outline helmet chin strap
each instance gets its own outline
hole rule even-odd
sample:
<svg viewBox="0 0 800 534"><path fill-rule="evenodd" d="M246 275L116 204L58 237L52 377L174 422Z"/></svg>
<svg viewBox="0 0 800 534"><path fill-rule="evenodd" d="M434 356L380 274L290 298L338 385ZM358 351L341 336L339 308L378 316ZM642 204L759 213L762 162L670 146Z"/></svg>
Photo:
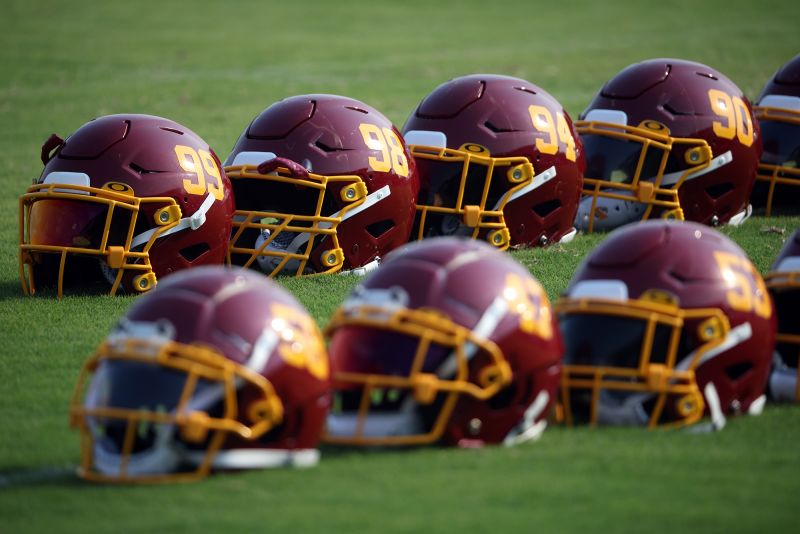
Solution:
<svg viewBox="0 0 800 534"><path fill-rule="evenodd" d="M391 194L389 184L369 194L362 203L343 215L341 209L328 217L332 218L341 218L340 223L354 216L388 198ZM296 253L310 238L310 232L300 232L295 234L288 234L294 237L284 246L274 246L272 242L264 250L286 253ZM259 256L258 261L260 267L266 272L271 272L281 259L273 256ZM269 230L265 229L259 233L254 246L255 250L260 250L262 245L269 237ZM300 260L291 260L284 266L284 270L296 271ZM334 223L324 221L316 225L320 229L330 229Z"/></svg>
<svg viewBox="0 0 800 534"><path fill-rule="evenodd" d="M135 454L131 454L128 460L125 473L122 472L122 456L118 453L105 450L102 445L102 440L96 439L93 448L93 456L94 466L102 475L119 477L124 476L141 476L174 472L178 467L183 456L182 451L178 450L178 445L173 436L175 430L174 425L163 423L161 424L154 424L155 440L153 447Z"/></svg>
<svg viewBox="0 0 800 534"><path fill-rule="evenodd" d="M546 418L536 422L547 406L549 401L549 395L547 391L541 390L525 411L521 422L510 430L503 441L503 446L513 446L525 442L539 440L547 425Z"/></svg>
<svg viewBox="0 0 800 534"><path fill-rule="evenodd" d="M214 204L215 200L214 196L209 192L199 208L191 216L180 219L176 225L160 234L156 238L161 238L166 236L186 229L197 230L206 222L206 214ZM132 239L130 248L132 250L148 242L159 228L152 228L136 236Z"/></svg>
<svg viewBox="0 0 800 534"><path fill-rule="evenodd" d="M557 176L557 170L554 165L550 167L534 177L531 182L521 189L516 191L511 194L507 193L499 199L493 208L494 212L498 210L500 206L510 203L515 200L540 187Z"/></svg>

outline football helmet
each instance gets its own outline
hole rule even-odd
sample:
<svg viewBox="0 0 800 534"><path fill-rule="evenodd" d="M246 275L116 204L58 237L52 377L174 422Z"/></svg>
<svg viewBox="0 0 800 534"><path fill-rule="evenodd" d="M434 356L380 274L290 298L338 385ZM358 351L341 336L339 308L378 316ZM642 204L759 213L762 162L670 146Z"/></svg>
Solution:
<svg viewBox="0 0 800 534"><path fill-rule="evenodd" d="M797 229L785 244L766 277L766 285L773 298L777 315L778 326L776 340L776 348L773 368L769 383L770 396L776 400L800 402L800 367L798 360L800 356L800 297L800 229Z"/></svg>
<svg viewBox="0 0 800 534"><path fill-rule="evenodd" d="M509 257L485 243L461 237L438 237L410 244L391 253L381 267L366 278L335 312L325 332L329 336L334 398L323 439L334 444L363 445L417 445L435 443L468 447L500 442L509 445L538 438L546 425L546 416L555 399L560 373L562 345L546 294L529 272Z"/></svg>
<svg viewBox="0 0 800 534"><path fill-rule="evenodd" d="M555 306L565 346L564 366L560 399L566 424L576 423L663 426L684 426L697 422L707 410L711 417L711 428L720 429L725 425L725 414L738 412L759 413L763 406L775 335L775 313L763 280L743 251L728 238L711 228L692 222L654 220L619 228L590 253L576 271L564 295Z"/></svg>
<svg viewBox="0 0 800 534"><path fill-rule="evenodd" d="M213 150L196 133L173 121L156 116L124 114L100 117L85 124L65 140L54 134L43 144L41 156L44 167L42 174L19 200L20 276L24 292L33 294L39 285L55 284L60 298L65 287L107 280L112 296L120 288L133 293L147 291L156 285L157 279L172 272L194 266L224 263L234 207L230 185Z"/></svg>
<svg viewBox="0 0 800 534"><path fill-rule="evenodd" d="M404 125L403 132L418 165L421 185L417 206L417 218L411 238L418 239L440 235L463 235L486 241L500 249L512 246L534 246L571 240L576 233L573 223L579 201L585 160L581 143L575 132L570 117L558 101L540 87L522 79L496 75L470 75L453 79L441 85L423 99Z"/></svg>
<svg viewBox="0 0 800 534"><path fill-rule="evenodd" d="M272 277L280 273L299 275L375 267L378 259L397 246L407 242L413 220L415 201L419 185L415 165L399 132L380 112L362 102L342 96L317 94L290 97L273 104L256 117L244 131L227 160L225 168L232 181L237 206L229 252L233 264L259 268Z"/></svg>
<svg viewBox="0 0 800 534"><path fill-rule="evenodd" d="M677 59L653 59L628 66L605 84L576 122L576 128L583 142L587 164L583 193L576 225L587 231L612 229L629 222L654 218L683 219L714 225L726 223L739 224L749 216L751 209L748 203L761 153L761 138L750 104L740 89L724 75L706 65Z"/></svg>
<svg viewBox="0 0 800 534"><path fill-rule="evenodd" d="M764 205L766 215L771 215L773 205L780 199L780 203L796 207L800 201L800 158L800 53L778 70L762 91L754 108L755 115L760 125L763 143L763 152L757 175L753 195L753 202L757 205ZM775 196L776 185L781 185L779 197Z"/></svg>
<svg viewBox="0 0 800 534"><path fill-rule="evenodd" d="M137 300L91 357L84 363L70 406L70 423L81 431L82 460L78 475L89 480L108 482L153 482L198 479L212 471L315 465L319 456L317 446L330 400L329 363L321 335L313 319L291 295L267 278L245 269L208 266L177 273L162 280L156 289Z"/></svg>

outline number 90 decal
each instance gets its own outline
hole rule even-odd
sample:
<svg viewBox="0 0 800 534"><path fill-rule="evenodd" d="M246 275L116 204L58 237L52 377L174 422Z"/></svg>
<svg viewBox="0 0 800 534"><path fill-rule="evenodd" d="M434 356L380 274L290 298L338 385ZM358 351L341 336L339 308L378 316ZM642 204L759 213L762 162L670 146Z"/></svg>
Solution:
<svg viewBox="0 0 800 534"><path fill-rule="evenodd" d="M742 99L737 96L732 97L725 92L715 89L708 89L708 96L712 109L716 115L725 119L724 121L713 121L713 130L716 135L725 139L732 139L736 137L741 144L748 147L752 145L754 139L753 124L750 112Z"/></svg>
<svg viewBox="0 0 800 534"><path fill-rule="evenodd" d="M204 195L208 192L213 195L216 200L223 200L224 194L220 170L216 162L209 152L201 149L197 151L191 147L183 145L176 145L174 149L177 159L182 169L195 175L196 181L192 179L183 179L183 186L187 193L194 195ZM206 179L206 174L213 178L213 182Z"/></svg>

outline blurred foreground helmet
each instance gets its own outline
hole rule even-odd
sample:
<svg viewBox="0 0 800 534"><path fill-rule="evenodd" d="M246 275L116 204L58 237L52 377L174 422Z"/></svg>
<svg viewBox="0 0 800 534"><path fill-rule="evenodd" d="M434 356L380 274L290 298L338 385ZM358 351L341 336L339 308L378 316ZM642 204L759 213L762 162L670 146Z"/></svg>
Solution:
<svg viewBox="0 0 800 534"><path fill-rule="evenodd" d="M138 300L84 365L70 407L71 422L82 432L82 460L79 474L86 479L109 482L154 482L202 478L212 470L231 470L316 465L319 456L317 448L329 402L329 363L322 338L312 318L289 293L257 273L222 267L204 267L175 274L162 281L155 290Z"/></svg>
<svg viewBox="0 0 800 534"><path fill-rule="evenodd" d="M464 238L442 237L414 243L393 252L382 266L357 287L334 314L325 332L330 336L334 404L327 421L325 441L353 445L415 445L439 442L446 445L475 446L485 443L513 444L538 438L546 425L546 417L556 394L560 372L562 343L544 290L526 269L487 244Z"/></svg>
<svg viewBox="0 0 800 534"><path fill-rule="evenodd" d="M764 88L754 109L755 115L760 125L763 142L763 151L753 194L753 204L765 206L766 215L770 215L774 204L789 205L795 213L800 211L800 144L800 55L797 55L778 70ZM775 192L778 185L777 190L780 194L776 196Z"/></svg>
<svg viewBox="0 0 800 534"><path fill-rule="evenodd" d="M778 324L774 365L769 384L769 392L774 400L800 402L800 367L797 362L800 355L800 228L788 240L777 257L766 279L767 287L773 298L777 315Z"/></svg>
<svg viewBox="0 0 800 534"><path fill-rule="evenodd" d="M421 184L413 239L447 235L462 235L488 242L498 248L505 249L510 245L531 246L570 241L576 233L573 223L579 200L585 162L582 148L569 116L558 101L536 85L518 78L494 75L470 75L453 79L441 85L424 98L404 126L404 135L417 162Z"/></svg>
<svg viewBox="0 0 800 534"><path fill-rule="evenodd" d="M258 267L271 277L280 273L299 275L374 267L380 257L408 240L414 215L415 200L419 186L415 165L397 129L378 111L357 100L335 95L304 95L284 99L272 105L255 118L240 137L226 163L226 171L232 180L237 209L230 246L230 258L233 264Z"/></svg>
<svg viewBox="0 0 800 534"><path fill-rule="evenodd" d="M582 423L616 425L681 426L697 422L706 411L711 416L712 428L723 428L726 413L758 413L762 410L775 336L775 313L762 279L743 251L732 241L715 230L696 223L672 221L649 221L618 229L589 254L575 274L563 298L556 304L565 350L561 400L567 424Z"/></svg>
<svg viewBox="0 0 800 534"><path fill-rule="evenodd" d="M677 59L653 59L629 66L607 82L582 114L576 126L584 145L587 164L582 201L575 224L586 231L613 229L629 222L654 218L683 219L714 225L726 223L739 224L749 216L751 209L748 203L761 153L761 141L758 125L754 121L750 103L739 88L724 75L706 65Z"/></svg>
<svg viewBox="0 0 800 534"><path fill-rule="evenodd" d="M53 135L42 146L42 160L45 166L41 176L20 198L20 275L24 292L33 294L38 286L55 285L60 297L64 288L107 281L112 295L121 287L127 292L142 292L153 288L160 277L188 267L224 263L233 212L233 198L228 181L211 147L192 131L168 119L145 115L111 115L95 119L85 124L65 140Z"/></svg>

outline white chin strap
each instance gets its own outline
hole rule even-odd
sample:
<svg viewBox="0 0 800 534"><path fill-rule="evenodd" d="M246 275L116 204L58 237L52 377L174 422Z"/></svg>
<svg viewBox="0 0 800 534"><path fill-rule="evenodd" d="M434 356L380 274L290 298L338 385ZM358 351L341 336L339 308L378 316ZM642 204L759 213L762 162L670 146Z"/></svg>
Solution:
<svg viewBox="0 0 800 534"><path fill-rule="evenodd" d="M215 200L214 196L209 192L200 206L193 215L183 218L173 227L165 231L157 237L160 238L187 229L196 230L202 226L206 220L206 214L214 204ZM134 237L131 242L131 249L134 249L148 242L152 236L159 228L153 228L142 233Z"/></svg>
<svg viewBox="0 0 800 534"><path fill-rule="evenodd" d="M633 200L625 200L597 197L594 223L593 228L600 230L610 230L631 222L641 220L647 205ZM692 180L732 163L733 158L730 150L710 160L709 166L686 175L685 182ZM589 219L593 197L589 196L582 199L575 222L576 226L584 230L588 228ZM679 171L663 175L661 182L661 187L670 187L677 184L684 172ZM729 223L735 226L745 221L753 209L749 208L750 212L743 212L732 217Z"/></svg>
<svg viewBox="0 0 800 534"><path fill-rule="evenodd" d="M524 413L522 421L507 434L503 441L503 446L511 446L530 441L535 441L539 439L547 426L547 421L543 418L537 422L547 406L549 402L549 394L542 389Z"/></svg>
<svg viewBox="0 0 800 534"><path fill-rule="evenodd" d="M342 216L340 210L331 215L330 218L342 218L339 224L388 198L391 194L390 185L386 185L368 195L363 203L348 211ZM308 242L311 235L307 232L300 232L284 247L277 246L274 242L268 245L265 250L283 253L296 253L302 245ZM256 259L264 272L271 272L280 263L281 259L274 256L261 256ZM260 232L255 244L255 249L259 250L270 234L269 230L265 229ZM299 260L290 260L283 268L288 271L296 271L299 265ZM318 224L319 229L328 229L332 227L332 223L323 221Z"/></svg>
<svg viewBox="0 0 800 534"><path fill-rule="evenodd" d="M124 475L130 477L135 477L176 472L183 456L182 451L176 449L176 443L172 438L174 431L174 426L169 424L157 424L153 427L157 437L153 446L145 451L129 456L126 472L122 471L122 456L117 452L111 452L104 449L101 443L102 439L95 438L95 443L93 449L93 460L95 469L104 475L114 477L120 477Z"/></svg>
<svg viewBox="0 0 800 534"><path fill-rule="evenodd" d="M222 470L268 469L286 467L305 468L312 467L318 464L320 455L319 450L315 449L231 449L218 452L212 461L212 468ZM205 451L192 451L186 454L186 458L196 465L200 465L205 459Z"/></svg>
<svg viewBox="0 0 800 534"><path fill-rule="evenodd" d="M557 173L555 166L552 166L536 176L535 176L529 184L511 194L507 193L497 201L493 209L495 212L502 205L512 202L517 199L540 187L551 180L556 177Z"/></svg>
<svg viewBox="0 0 800 534"><path fill-rule="evenodd" d="M685 181L689 181L714 171L732 162L733 159L731 151L727 151L712 159L707 167L690 173L686 176ZM685 172L679 171L663 175L661 182L661 187L669 187L675 185L680 179L680 178Z"/></svg>

